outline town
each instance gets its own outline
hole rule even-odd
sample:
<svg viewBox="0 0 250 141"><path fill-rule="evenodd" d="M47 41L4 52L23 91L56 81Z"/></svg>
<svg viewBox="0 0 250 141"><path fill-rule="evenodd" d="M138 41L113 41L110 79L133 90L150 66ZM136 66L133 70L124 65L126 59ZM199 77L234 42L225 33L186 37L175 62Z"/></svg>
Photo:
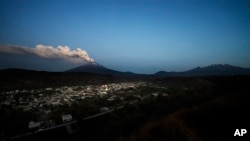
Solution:
<svg viewBox="0 0 250 141"><path fill-rule="evenodd" d="M157 126L163 132L164 138L171 140L172 136L177 137L181 134L184 138L188 137L187 132L196 133L194 127L201 131L206 135L211 135L206 132L208 128L212 133L219 133L223 128L226 131L220 137L227 137L228 133L232 133L232 137L235 131L230 131L234 125L239 125L244 126L249 119L245 112L249 106L249 102L247 102L248 92L249 77L233 76L235 77L211 77L202 78L194 77L176 77L161 79L148 79L120 81L112 81L99 83L71 85L62 85L58 86L48 85L39 87L7 90L0 91L0 124L0 135L2 140L57 140L59 135L64 140L111 140L118 141L131 140L134 138L142 139L141 137L150 135L154 138L158 137L154 132ZM229 116L238 120L233 124L227 124L231 121ZM210 140L217 137L203 136L199 134L203 138ZM171 130L177 130L176 134L172 134ZM205 120L209 117L212 120ZM214 129L217 124L218 128ZM245 109L240 111L239 109Z"/></svg>
<svg viewBox="0 0 250 141"><path fill-rule="evenodd" d="M169 94L166 92L167 88L154 85L152 83L143 81L136 82L129 82L113 83L101 85L72 86L64 86L55 88L49 87L40 89L22 90L15 90L11 91L1 92L0 99L1 99L0 106L1 110L7 107L19 111L32 113L32 119L28 122L26 127L15 127L20 128L24 131L31 131L35 132L44 130L52 127L57 126L66 122L70 122L77 119L82 119L84 120L96 117L112 111L120 109L124 107L124 105L131 105L143 100L151 97L154 98L160 95L162 96L169 97ZM143 94L139 91L146 88L150 88L152 90L153 87L158 90L161 89L161 94L159 91L150 91L144 90ZM83 112L76 112L76 109L81 109ZM70 129L69 132L73 132Z"/></svg>
<svg viewBox="0 0 250 141"><path fill-rule="evenodd" d="M65 86L58 88L48 88L33 90L16 90L12 91L4 92L1 93L1 105L7 105L11 106L16 109L21 109L24 111L29 111L36 108L40 108L48 106L53 106L66 105L70 106L71 104L76 103L80 100L84 100L84 99L98 96L96 97L108 98L105 100L109 101L113 101L117 99L123 100L125 98L117 94L122 93L127 89L130 89L130 93L135 89L139 87L144 87L149 85L148 83L144 82L137 82L135 83L126 83L114 84L114 83L103 85L76 86L68 87L70 86ZM137 97L141 97L139 96L134 96Z"/></svg>

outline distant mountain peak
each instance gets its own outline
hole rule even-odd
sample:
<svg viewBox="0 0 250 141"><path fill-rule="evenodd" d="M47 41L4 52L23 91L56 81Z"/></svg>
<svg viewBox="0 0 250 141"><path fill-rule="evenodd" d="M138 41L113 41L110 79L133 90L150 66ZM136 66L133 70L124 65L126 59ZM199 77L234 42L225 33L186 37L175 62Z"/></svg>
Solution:
<svg viewBox="0 0 250 141"><path fill-rule="evenodd" d="M236 67L228 64L213 64L211 65L210 66L211 67ZM208 66L208 67L209 67L209 66Z"/></svg>
<svg viewBox="0 0 250 141"><path fill-rule="evenodd" d="M168 72L161 71L156 73L155 75L170 76L203 76L220 75L249 75L250 73L250 69L248 68L241 68L243 67L234 66L227 64L213 64L208 66L202 67L199 66L193 69L187 71L176 73L172 73L172 74Z"/></svg>
<svg viewBox="0 0 250 141"><path fill-rule="evenodd" d="M194 69L199 69L211 67L236 67L228 64L212 64L207 66L201 67L202 66L198 66Z"/></svg>

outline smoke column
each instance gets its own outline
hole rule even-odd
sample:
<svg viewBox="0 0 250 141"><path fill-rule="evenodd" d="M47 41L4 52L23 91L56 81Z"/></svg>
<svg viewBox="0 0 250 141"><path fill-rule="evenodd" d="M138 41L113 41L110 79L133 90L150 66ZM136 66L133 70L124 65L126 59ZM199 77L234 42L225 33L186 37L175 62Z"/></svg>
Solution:
<svg viewBox="0 0 250 141"><path fill-rule="evenodd" d="M10 53L15 54L32 54L45 58L60 58L68 60L72 62L79 63L83 61L83 60L87 62L94 63L94 59L90 58L87 52L86 51L81 49L82 48L77 48L76 50L72 50L67 46L63 46L59 45L58 47L49 46L41 45L36 45L36 47L34 48L25 47L21 46L11 45L0 45L0 52Z"/></svg>

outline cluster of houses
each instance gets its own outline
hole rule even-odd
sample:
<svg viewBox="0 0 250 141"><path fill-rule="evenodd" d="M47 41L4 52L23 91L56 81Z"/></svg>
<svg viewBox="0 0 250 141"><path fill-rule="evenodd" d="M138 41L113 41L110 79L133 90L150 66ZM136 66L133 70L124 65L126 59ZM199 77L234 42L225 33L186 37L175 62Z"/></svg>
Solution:
<svg viewBox="0 0 250 141"><path fill-rule="evenodd" d="M55 106L64 105L66 104L70 106L72 103L77 101L78 100L82 100L86 98L90 98L94 96L98 96L102 97L107 96L109 93L110 95L107 99L108 101L112 101L117 98L118 98L123 101L123 97L113 94L122 89L132 88L135 89L138 87L143 86L149 85L145 82L125 82L123 83L118 83L116 84L114 83L102 85L74 86L70 87L69 86L65 86L57 88L48 88L33 90L17 90L5 92L1 92L0 99L0 107L1 109L1 105L6 105L14 107L12 108L23 109L24 111L28 111L31 110L35 108L41 108L45 106Z"/></svg>
<svg viewBox="0 0 250 141"><path fill-rule="evenodd" d="M28 127L31 131L35 131L39 130L38 131L43 129L46 128L53 126L54 126L53 121L51 120L48 121L49 122L49 126L46 127L45 125L47 124L45 123L46 121L40 121L34 122L36 121L30 121L28 125ZM63 115L61 116L62 120L63 123L72 121L73 119L71 114L66 114L68 115Z"/></svg>
<svg viewBox="0 0 250 141"><path fill-rule="evenodd" d="M91 98L97 96L105 99L110 102L116 100L122 101L121 104L111 107L106 106L100 107L100 114L118 109L122 109L126 103L129 104L134 104L145 99L149 97L158 97L159 93L157 92L145 95L133 94L133 91L140 87L150 86L151 84L147 82L139 81L140 82L135 82L113 83L102 85L75 86L66 86L55 88L48 88L32 90L17 90L5 92L0 92L0 111L3 106L10 106L13 108L20 109L24 111L28 111L32 110L39 111L43 111L42 113L47 115L52 112L50 109L51 107L55 108L61 105L66 105L70 106L74 103L87 98ZM54 122L45 118L41 121L36 122L31 120L28 124L28 128L33 131L37 131L53 126ZM73 121L71 113L66 115L62 115L61 119L63 123ZM126 94L122 96L122 93L130 93L134 95L131 97L133 98L126 101ZM167 94L160 94L163 96L170 96Z"/></svg>

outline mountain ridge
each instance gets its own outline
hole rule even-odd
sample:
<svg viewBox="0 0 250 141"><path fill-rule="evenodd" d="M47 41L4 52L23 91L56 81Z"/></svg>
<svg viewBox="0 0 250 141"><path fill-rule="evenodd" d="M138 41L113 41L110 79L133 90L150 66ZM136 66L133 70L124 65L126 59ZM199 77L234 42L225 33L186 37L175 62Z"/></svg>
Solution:
<svg viewBox="0 0 250 141"><path fill-rule="evenodd" d="M87 63L87 64L64 71L63 73L78 73L82 72L95 74L99 74L119 76L145 76L166 77L171 76L175 77L182 76L203 76L222 75L250 75L250 68L246 68L235 66L234 66L227 64L213 64L208 66L202 67L199 66L192 69L186 71L178 72L173 71L171 72L163 71L159 71L155 73L151 74L139 74L131 72L124 72L111 69L99 64L95 62L91 62L93 63ZM8 71L11 72L19 72L24 70L29 71L29 70L16 68L10 68L8 69L4 69L0 70L0 72ZM36 71L38 72L48 72L49 74L49 71ZM34 71L36 70L30 70L30 71Z"/></svg>
<svg viewBox="0 0 250 141"><path fill-rule="evenodd" d="M250 68L244 68L236 66L234 66L227 64L213 64L208 66L202 67L198 66L198 67L185 71L181 72L173 72L159 71L154 74L154 75L159 76L159 75L164 76L203 76L220 75L250 75Z"/></svg>

